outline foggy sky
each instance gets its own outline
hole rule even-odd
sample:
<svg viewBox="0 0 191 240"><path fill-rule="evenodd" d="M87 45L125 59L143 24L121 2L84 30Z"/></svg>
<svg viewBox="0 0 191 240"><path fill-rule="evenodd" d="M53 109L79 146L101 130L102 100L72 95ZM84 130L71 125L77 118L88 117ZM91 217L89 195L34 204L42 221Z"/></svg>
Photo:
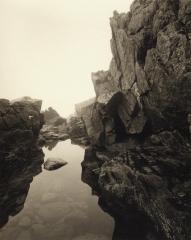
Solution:
<svg viewBox="0 0 191 240"><path fill-rule="evenodd" d="M128 12L131 0L0 0L0 98L5 98L12 99L23 96L28 96L43 99L43 109L52 106L65 117L74 112L74 104L82 101L94 96L93 86L91 80L91 72L108 69L111 58L110 42L111 34L109 19L113 14L114 9L120 12Z"/></svg>

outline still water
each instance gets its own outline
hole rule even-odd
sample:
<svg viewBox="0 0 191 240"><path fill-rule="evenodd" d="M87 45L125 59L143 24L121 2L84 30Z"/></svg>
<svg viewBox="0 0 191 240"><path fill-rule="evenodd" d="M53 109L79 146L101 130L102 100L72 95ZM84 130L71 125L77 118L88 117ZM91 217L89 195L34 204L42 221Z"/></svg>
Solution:
<svg viewBox="0 0 191 240"><path fill-rule="evenodd" d="M0 239L3 240L111 240L113 232L114 224L113 219L98 206L98 198L92 195L90 187L81 181L81 163L84 157L84 149L70 143L70 141L65 141L57 144L55 148L51 151L45 148L44 150L45 160L49 157L60 157L67 161L69 164L56 171L48 171L44 170L32 180L28 194L23 210L15 216L9 218L9 222L0 231Z"/></svg>

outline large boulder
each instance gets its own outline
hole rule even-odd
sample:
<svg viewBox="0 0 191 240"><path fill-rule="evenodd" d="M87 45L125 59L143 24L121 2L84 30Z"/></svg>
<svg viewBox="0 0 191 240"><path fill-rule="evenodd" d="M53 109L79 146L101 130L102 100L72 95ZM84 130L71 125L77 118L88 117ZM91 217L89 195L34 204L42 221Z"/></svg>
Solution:
<svg viewBox="0 0 191 240"><path fill-rule="evenodd" d="M66 165L67 163L66 161L60 158L48 158L44 163L44 169L51 171L54 170L58 169Z"/></svg>

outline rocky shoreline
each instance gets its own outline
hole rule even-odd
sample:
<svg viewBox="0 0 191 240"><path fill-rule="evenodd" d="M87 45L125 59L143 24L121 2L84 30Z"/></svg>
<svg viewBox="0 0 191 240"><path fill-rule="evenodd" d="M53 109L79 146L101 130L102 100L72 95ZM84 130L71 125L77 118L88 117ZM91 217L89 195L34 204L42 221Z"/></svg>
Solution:
<svg viewBox="0 0 191 240"><path fill-rule="evenodd" d="M136 0L131 6L130 12L120 14L114 11L114 15L110 20L112 33L111 46L113 57L108 71L101 71L92 74L92 80L97 97L76 105L76 113L68 119L61 118L52 108L41 114L41 101L31 99L27 97L13 102L4 99L0 99L0 124L1 178L7 164L30 162L34 161L27 158L29 150L34 149L47 144L51 149L59 141L70 139L76 144L86 146L85 155L82 165L82 180L91 186L93 191L98 195L100 206L115 218L116 226L113 240L133 239L152 240L191 240L191 144L190 139L191 117L191 5L189 0ZM5 224L10 213L3 213L6 217L0 225Z"/></svg>

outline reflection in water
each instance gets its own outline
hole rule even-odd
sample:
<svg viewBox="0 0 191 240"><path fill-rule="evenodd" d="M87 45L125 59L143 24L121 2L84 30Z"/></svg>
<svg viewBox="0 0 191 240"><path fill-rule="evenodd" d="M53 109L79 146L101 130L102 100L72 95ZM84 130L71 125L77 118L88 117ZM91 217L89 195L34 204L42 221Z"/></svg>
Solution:
<svg viewBox="0 0 191 240"><path fill-rule="evenodd" d="M98 160L96 156L96 152L90 148L85 150L85 155L84 160L82 163L82 180L90 186L91 186L93 194L96 194L99 198L98 203L102 210L106 212L113 217L115 224L112 240L154 240L156 239L154 235L155 233L151 232L152 230L151 223L142 214L132 207L128 208L129 207L123 205L120 200L114 199L102 190L99 188L98 181L98 176L97 171L99 171L100 164L100 160Z"/></svg>
<svg viewBox="0 0 191 240"><path fill-rule="evenodd" d="M37 148L29 151L24 165L22 160L20 166L5 165L0 177L0 217L1 221L0 240L7 240L62 240L112 240L113 220L109 215L104 213L99 207L97 203L98 200L96 196L92 196L90 188L81 181L81 167L80 162L83 160L84 150L77 146L71 145L69 141L57 143L55 148L51 151L44 149L45 158L52 157L63 157L69 164L58 170L51 172L45 170L37 176L36 175L41 172L41 166L43 159L43 152ZM17 156L11 162L18 161L18 156L26 155L17 149ZM8 216L15 216L10 218L8 223Z"/></svg>
<svg viewBox="0 0 191 240"><path fill-rule="evenodd" d="M37 147L35 142L24 142L9 146L9 151L1 151L0 182L0 240L40 240L44 239L51 240L112 240L144 240L147 233L146 221L139 215L137 217L135 211L128 209L128 215L125 215L126 209L109 196L99 189L97 173L100 167L94 152L90 149L86 149L84 154L84 150L78 146L72 145L69 141L47 145L43 153L41 149ZM44 153L46 158L51 157L61 157L70 164L54 172L42 171L42 164L44 161ZM83 159L82 172L80 164ZM99 199L97 205L97 195ZM115 226L113 231L113 224ZM89 185L92 190L87 186Z"/></svg>
<svg viewBox="0 0 191 240"><path fill-rule="evenodd" d="M37 147L35 142L28 131L24 132L19 132L12 133L11 136L6 135L5 137L2 137L2 141L0 144L0 227L2 227L8 222L9 216L14 216L22 210L30 187L30 183L33 181L33 177L41 172L41 164L43 163L44 155L41 149Z"/></svg>

